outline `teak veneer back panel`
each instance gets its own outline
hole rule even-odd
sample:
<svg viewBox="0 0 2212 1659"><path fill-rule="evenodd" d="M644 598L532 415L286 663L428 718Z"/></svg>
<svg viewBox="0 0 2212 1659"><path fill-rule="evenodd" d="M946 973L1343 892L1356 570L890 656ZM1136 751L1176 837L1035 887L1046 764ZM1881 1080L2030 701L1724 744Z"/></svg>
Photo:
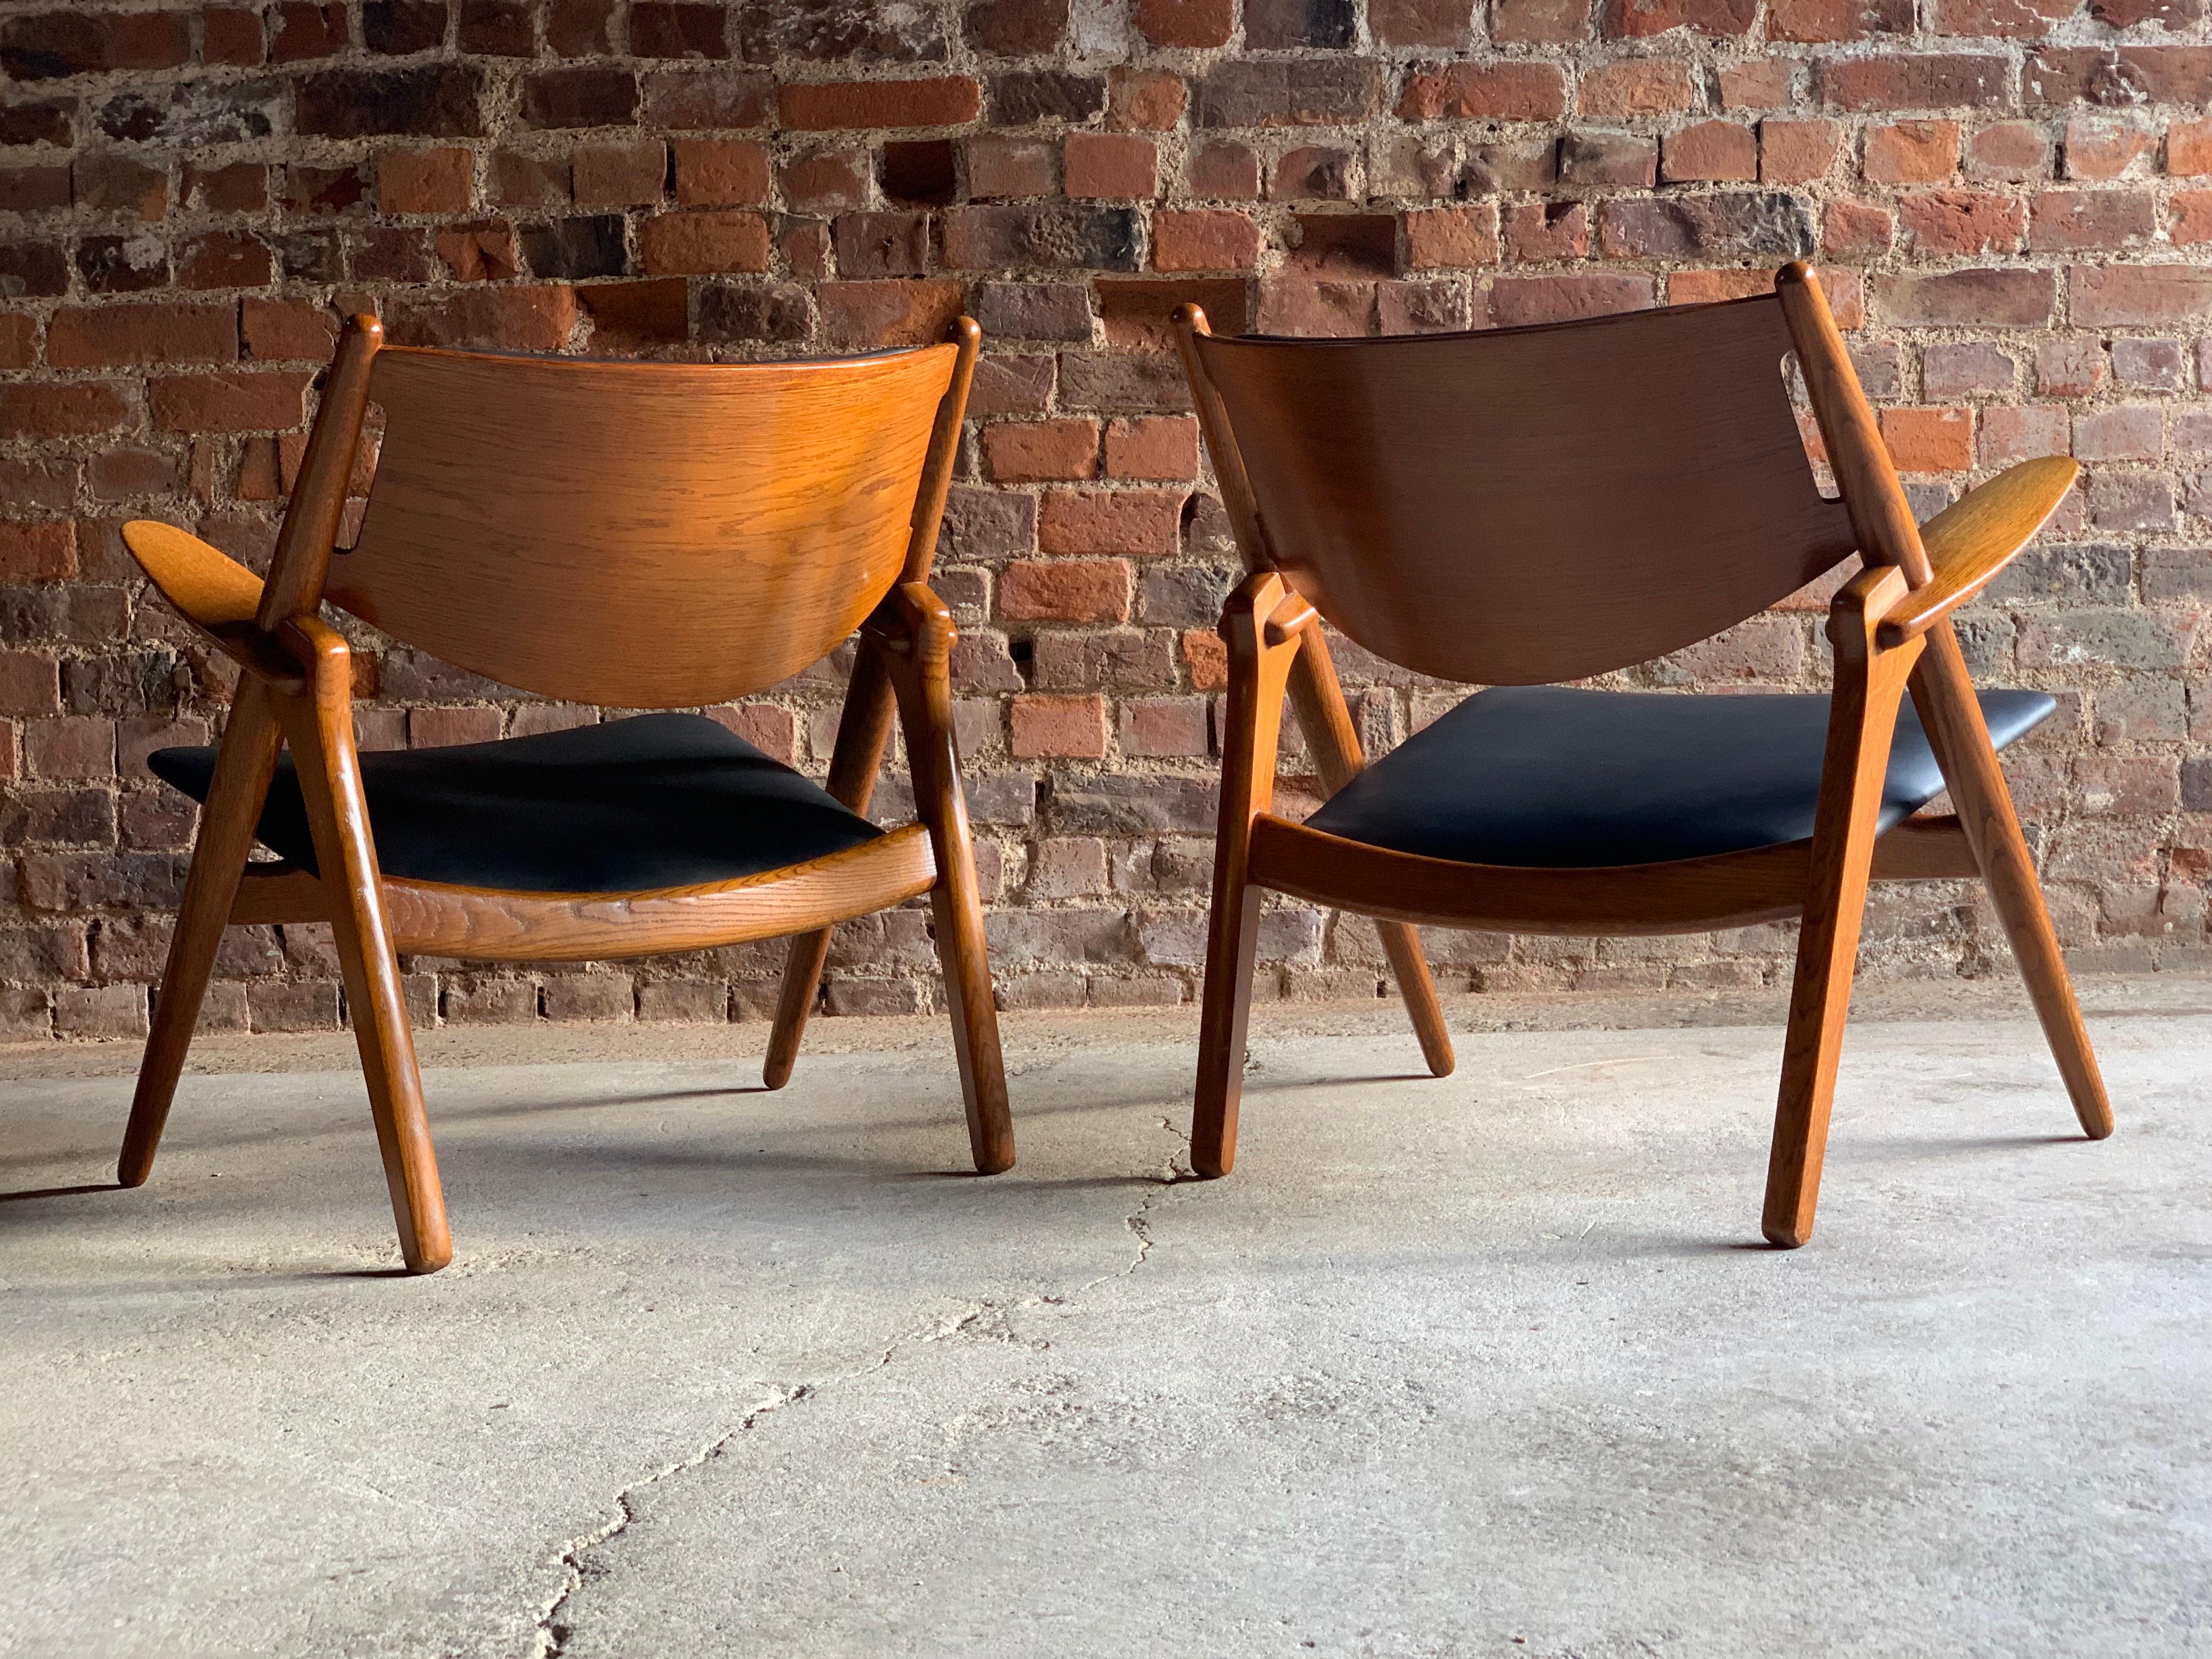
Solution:
<svg viewBox="0 0 2212 1659"><path fill-rule="evenodd" d="M1782 374L1792 341L1778 301L1762 298L1521 330L1351 342L1200 336L1194 344L1220 396L1257 506L1267 552L1289 581L1345 634L1388 659L1440 678L1490 684L1553 683L1609 672L1705 639L1789 595L1854 550L1845 510L1817 493Z"/></svg>
<svg viewBox="0 0 2212 1659"><path fill-rule="evenodd" d="M822 659L875 608L901 574L935 411L954 371L956 348L945 345L843 362L753 365L637 364L386 349L375 356L371 395L387 415L382 449L356 548L331 559L327 598L403 641L490 678L546 696L620 707L669 708L716 702L767 687Z"/></svg>

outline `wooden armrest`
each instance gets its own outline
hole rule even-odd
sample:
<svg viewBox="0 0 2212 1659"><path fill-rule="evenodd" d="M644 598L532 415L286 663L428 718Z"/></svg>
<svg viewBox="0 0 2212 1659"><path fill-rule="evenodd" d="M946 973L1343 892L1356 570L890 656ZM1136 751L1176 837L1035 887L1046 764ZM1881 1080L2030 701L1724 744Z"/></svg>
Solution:
<svg viewBox="0 0 2212 1659"><path fill-rule="evenodd" d="M153 520L126 522L122 532L126 547L172 607L242 666L275 683L297 683L300 672L255 622L264 588L263 580L207 543L173 526Z"/></svg>
<svg viewBox="0 0 2212 1659"><path fill-rule="evenodd" d="M1983 588L2034 537L2054 512L2078 475L2078 465L2068 457L2049 457L2023 462L1972 491L1919 528L1932 569L1932 580L1906 596L1881 623L1878 641L1891 648L1922 634Z"/></svg>

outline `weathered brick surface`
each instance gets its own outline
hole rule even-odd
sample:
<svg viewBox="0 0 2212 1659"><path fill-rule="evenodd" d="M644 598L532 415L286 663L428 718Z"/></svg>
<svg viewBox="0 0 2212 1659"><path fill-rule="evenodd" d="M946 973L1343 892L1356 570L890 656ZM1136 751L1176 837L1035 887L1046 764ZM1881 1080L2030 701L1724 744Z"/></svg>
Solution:
<svg viewBox="0 0 2212 1659"><path fill-rule="evenodd" d="M0 1038L143 1032L193 816L143 771L149 750L219 730L230 677L136 580L116 527L137 514L182 522L252 563L264 561L340 315L372 309L401 342L726 361L927 342L963 308L988 332L938 579L961 624L957 708L1004 1000L1015 1008L1188 1001L1200 963L1224 653L1212 624L1237 569L1164 322L1188 299L1224 328L1326 333L1520 325L1755 293L1781 258L1815 257L1914 499L1927 512L2018 459L2070 452L2086 473L2049 535L1970 611L1964 639L1980 674L2054 691L2063 712L2012 763L2064 933L2083 962L2208 967L2212 790L2212 38L2198 3L2088 0L1139 0L1124 9L1030 0L893 8L860 0L470 0L468 4L240 0L213 7L40 1L0 23ZM608 971L409 964L409 998L423 1019L751 1019L772 1005L778 952L758 945ZM1787 928L1653 942L1432 939L1449 987L1741 987L1787 972ZM366 747L456 743L595 720L601 712L521 698L356 629ZM322 1029L343 1017L328 944L315 929L235 931L204 1018L210 1029ZM1679 687L1820 684L1829 583L1623 683ZM1938 889L1885 898L1869 927L1869 971L1934 977L2001 970L2006 952L1986 902ZM1371 927L1283 904L1262 928L1262 995L1374 994L1385 976ZM856 1012L936 1006L927 929L911 909L842 930L826 1003ZM841 664L713 715L817 775L828 763ZM1340 659L1362 733L1379 750L1437 714L1454 695L1346 647ZM1312 799L1293 730L1284 799Z"/></svg>

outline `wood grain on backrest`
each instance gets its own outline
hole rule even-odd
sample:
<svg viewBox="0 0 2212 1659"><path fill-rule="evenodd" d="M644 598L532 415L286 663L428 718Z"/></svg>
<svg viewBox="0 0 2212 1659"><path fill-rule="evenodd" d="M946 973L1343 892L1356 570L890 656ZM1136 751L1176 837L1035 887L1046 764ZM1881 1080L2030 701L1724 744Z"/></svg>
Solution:
<svg viewBox="0 0 2212 1659"><path fill-rule="evenodd" d="M1762 298L1519 330L1369 340L1293 340L1199 336L1192 343L1224 410L1258 516L1261 551L1329 621L1361 645L1398 664L1443 678L1486 684L1539 684L1583 678L1645 660L1710 636L1783 599L1851 553L1855 540L1844 507L1819 495L1781 372L1792 341L1778 301Z"/></svg>
<svg viewBox="0 0 2212 1659"><path fill-rule="evenodd" d="M938 408L955 371L957 347L943 345L855 360L763 365L675 365L532 358L389 348L375 355L371 395L387 414L380 457L356 549L331 558L325 597L404 641L486 677L547 696L623 707L678 707L717 702L761 689L816 662L848 635L900 578Z"/></svg>

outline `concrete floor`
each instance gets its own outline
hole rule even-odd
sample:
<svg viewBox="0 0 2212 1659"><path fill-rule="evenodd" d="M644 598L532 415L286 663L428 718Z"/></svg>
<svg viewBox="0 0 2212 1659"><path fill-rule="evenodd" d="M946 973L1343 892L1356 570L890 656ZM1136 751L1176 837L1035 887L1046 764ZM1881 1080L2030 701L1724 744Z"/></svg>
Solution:
<svg viewBox="0 0 2212 1659"><path fill-rule="evenodd" d="M148 1188L105 1188L129 1092L127 1049L45 1049L0 1063L0 1653L41 1656L2071 1656L2212 1654L2212 983L2164 981L2088 987L2121 1133L2083 1144L2036 1034L2011 991L1912 988L1869 1015L1936 1004L1965 1019L1853 1026L1819 1237L1794 1255L1755 1247L1779 1034L1765 1004L1644 1005L1597 1016L1672 1029L1571 1030L1593 1010L1461 1001L1455 1025L1529 1025L1462 1036L1455 1078L1417 1081L1413 1044L1389 1011L1262 1011L1235 1177L1176 1182L1194 1035L1189 1015L1009 1021L1022 1164L998 1180L966 1179L950 1048L934 1022L826 1024L790 1090L750 1091L758 1030L431 1034L429 1087L459 1256L434 1279L401 1279L358 1083L331 1039L207 1043Z"/></svg>

